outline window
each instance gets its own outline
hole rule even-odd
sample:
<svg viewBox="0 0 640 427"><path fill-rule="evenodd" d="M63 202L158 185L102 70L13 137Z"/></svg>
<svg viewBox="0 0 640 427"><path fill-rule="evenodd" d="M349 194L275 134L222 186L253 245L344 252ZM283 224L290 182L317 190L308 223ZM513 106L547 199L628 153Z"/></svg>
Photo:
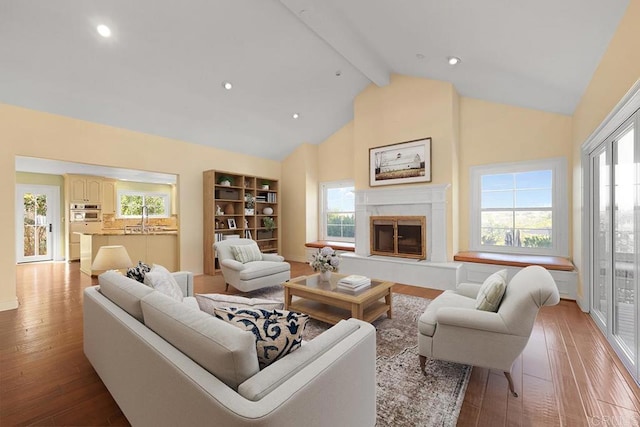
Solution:
<svg viewBox="0 0 640 427"><path fill-rule="evenodd" d="M133 217L140 217L142 214L142 207L147 206L149 217L165 218L170 216L170 195L165 193L148 193L140 192L118 191L118 205L117 207L118 217L124 218Z"/></svg>
<svg viewBox="0 0 640 427"><path fill-rule="evenodd" d="M351 242L355 242L355 198L354 185L352 181L340 181L336 182L321 183L321 238L325 240L347 241Z"/></svg>
<svg viewBox="0 0 640 427"><path fill-rule="evenodd" d="M471 240L470 245L473 250L498 252L568 256L568 202L566 184L566 163L563 158L538 161L471 167L472 204L471 209Z"/></svg>

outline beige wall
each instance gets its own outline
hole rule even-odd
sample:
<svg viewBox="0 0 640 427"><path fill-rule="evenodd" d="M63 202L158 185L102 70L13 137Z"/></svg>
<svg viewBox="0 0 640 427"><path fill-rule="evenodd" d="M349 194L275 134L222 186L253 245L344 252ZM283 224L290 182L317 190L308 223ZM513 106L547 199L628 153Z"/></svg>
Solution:
<svg viewBox="0 0 640 427"><path fill-rule="evenodd" d="M574 204L573 215L573 245L574 249L573 258L580 274L580 285L578 291L579 298L584 296L582 268L583 263L581 252L583 244L582 239L582 190L583 186L582 179L581 146L640 77L640 9L640 0L630 0L628 8L613 37L574 113L572 134L574 167L573 172L574 185L573 190L573 200Z"/></svg>
<svg viewBox="0 0 640 427"><path fill-rule="evenodd" d="M282 241L282 254L288 260L304 262L306 258L304 243L318 240L318 145L302 144L282 162L282 178L280 184L282 195L281 214L282 216L280 234Z"/></svg>
<svg viewBox="0 0 640 427"><path fill-rule="evenodd" d="M459 242L460 250L468 250L470 220L469 213L470 203L469 180L469 170L470 166L498 163L562 157L567 159L568 165L567 178L569 195L571 190L571 117L567 116L462 97L460 104L460 152L459 156L460 238Z"/></svg>
<svg viewBox="0 0 640 427"><path fill-rule="evenodd" d="M66 210L64 200L64 177L60 175L43 174L37 173L16 172L16 184L48 185L58 187L60 195L59 206L60 211L59 214L60 224L56 228L58 231L58 254L63 257L65 253L65 240L64 225Z"/></svg>
<svg viewBox="0 0 640 427"><path fill-rule="evenodd" d="M390 84L381 88L371 84L355 98L354 105L354 177L356 190L369 188L369 148L375 147L428 137L432 137L432 184L451 184L454 180L454 164L456 140L456 102L457 95L451 83L398 75L392 75ZM452 220L457 207L458 199L453 199L451 187L448 193L447 219L448 233L447 251L448 257L452 259L454 249L453 236L457 234L457 224Z"/></svg>
<svg viewBox="0 0 640 427"><path fill-rule="evenodd" d="M353 121L350 121L326 140L322 143L318 145L318 178L319 182L326 182L353 179L354 175L353 168L354 168Z"/></svg>
<svg viewBox="0 0 640 427"><path fill-rule="evenodd" d="M203 216L202 171L210 169L234 170L240 173L269 177L280 179L281 168L278 162L184 142L34 111L0 103L0 133L2 140L0 147L0 180L3 184L0 190L0 198L11 201L0 206L0 235L15 236L15 156L19 155L175 174L179 176L179 193L178 213L181 219L180 252L181 268L192 271L197 274L203 272ZM0 283L0 309L11 307L16 301L15 239L5 239L0 244L0 269L2 276ZM144 153L144 155L125 155L128 153ZM215 134L211 142L215 145Z"/></svg>

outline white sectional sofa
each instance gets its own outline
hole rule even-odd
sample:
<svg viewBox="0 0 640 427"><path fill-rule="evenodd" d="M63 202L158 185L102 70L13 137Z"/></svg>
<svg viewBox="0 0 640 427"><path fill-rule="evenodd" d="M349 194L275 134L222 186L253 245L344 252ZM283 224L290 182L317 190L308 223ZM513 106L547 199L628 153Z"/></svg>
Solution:
<svg viewBox="0 0 640 427"><path fill-rule="evenodd" d="M131 279L113 272L107 272L99 277L99 286L87 288L84 294L84 352L129 421L135 426L192 426L207 425L230 426L374 426L376 418L375 330L370 324L353 319L339 323L290 354L258 371L254 335L213 317L184 302L179 302ZM185 295L193 295L192 279L176 273Z"/></svg>

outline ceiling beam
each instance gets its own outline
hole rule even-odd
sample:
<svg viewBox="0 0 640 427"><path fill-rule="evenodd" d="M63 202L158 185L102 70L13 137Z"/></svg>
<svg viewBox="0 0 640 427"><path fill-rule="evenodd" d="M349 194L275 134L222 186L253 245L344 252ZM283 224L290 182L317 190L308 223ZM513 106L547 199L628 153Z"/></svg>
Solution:
<svg viewBox="0 0 640 427"><path fill-rule="evenodd" d="M328 0L279 0L286 7L302 22L371 81L380 87L389 84L390 78L390 69L383 60L362 38L335 9L331 7Z"/></svg>

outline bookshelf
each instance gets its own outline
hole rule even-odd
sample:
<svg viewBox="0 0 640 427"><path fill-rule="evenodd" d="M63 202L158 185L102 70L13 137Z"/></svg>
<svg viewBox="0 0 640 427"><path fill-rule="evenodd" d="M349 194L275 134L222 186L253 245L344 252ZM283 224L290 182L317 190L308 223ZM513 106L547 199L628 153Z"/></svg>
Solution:
<svg viewBox="0 0 640 427"><path fill-rule="evenodd" d="M204 274L214 275L219 269L213 245L217 240L239 238L250 238L256 241L261 251L267 253L275 253L279 251L278 228L279 224L278 213L279 196L278 191L278 180L267 178L214 170L203 171L204 213ZM271 218L274 225L273 229L267 226Z"/></svg>

